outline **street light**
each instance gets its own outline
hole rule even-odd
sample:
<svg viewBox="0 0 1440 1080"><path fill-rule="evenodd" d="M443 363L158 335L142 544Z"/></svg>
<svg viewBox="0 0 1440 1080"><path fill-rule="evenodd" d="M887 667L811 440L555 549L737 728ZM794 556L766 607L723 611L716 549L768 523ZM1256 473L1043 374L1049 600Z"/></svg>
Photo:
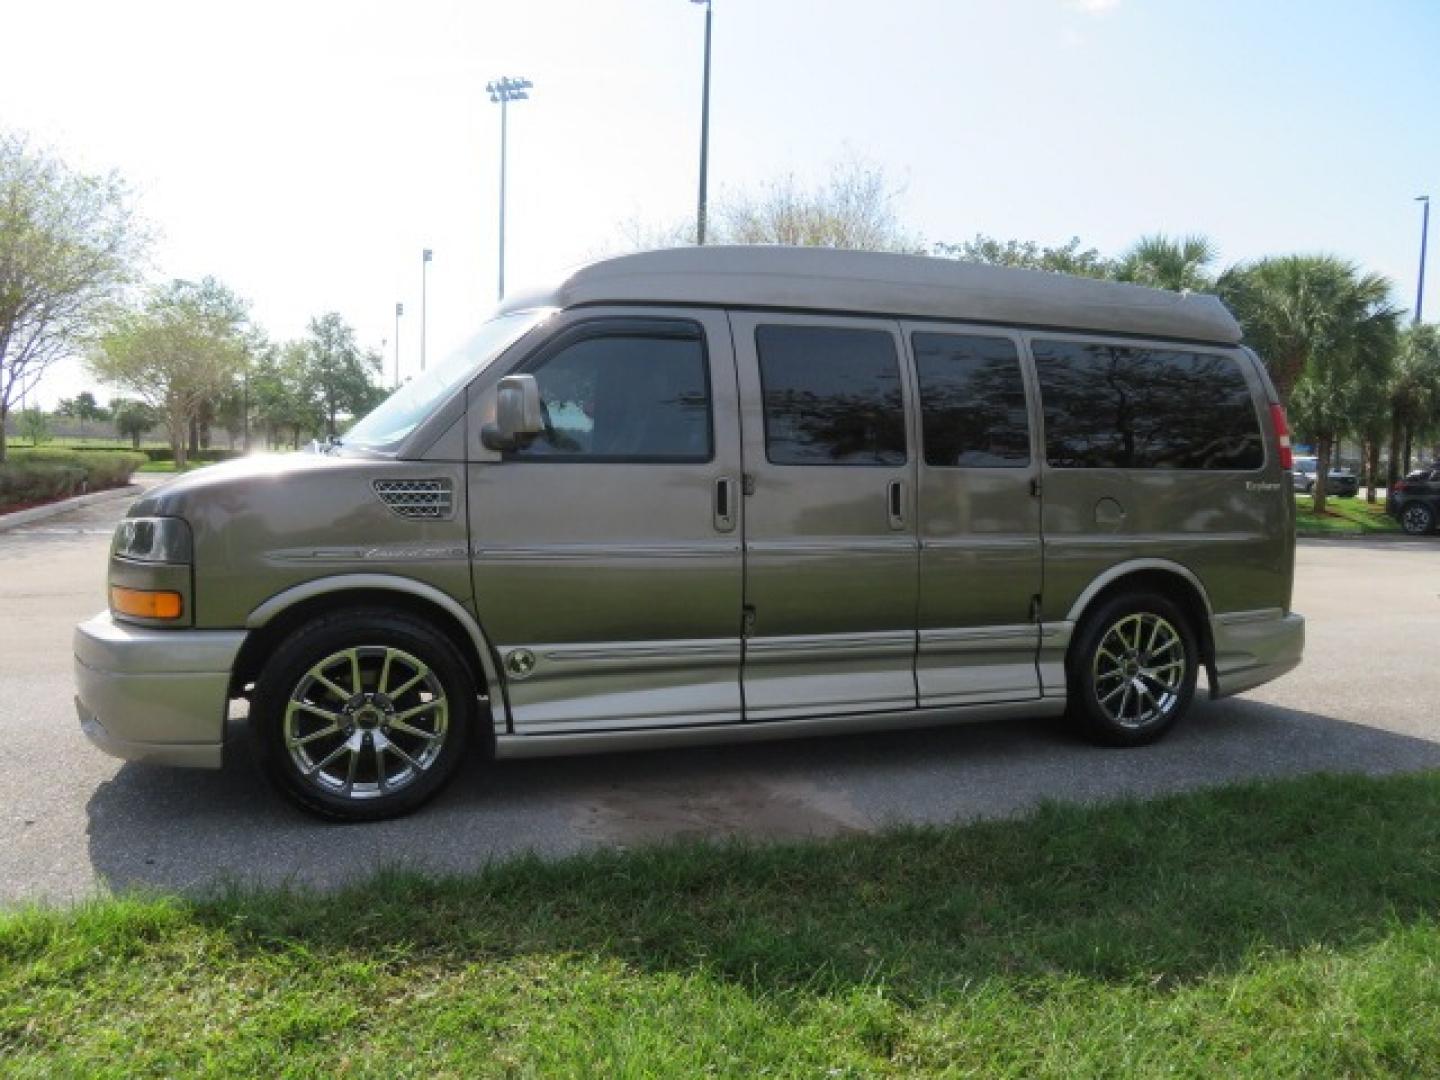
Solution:
<svg viewBox="0 0 1440 1080"><path fill-rule="evenodd" d="M697 220L697 244L703 246L705 242L707 219L708 128L709 117L711 56L712 0L691 0L691 2L705 5L705 30L702 99L702 113Z"/></svg>
<svg viewBox="0 0 1440 1080"><path fill-rule="evenodd" d="M1422 195L1417 197L1415 201L1421 201L1423 206L1421 247L1414 323L1419 324L1422 320L1426 254L1428 235L1428 223L1430 204L1430 195Z"/></svg>
<svg viewBox="0 0 1440 1080"><path fill-rule="evenodd" d="M432 250L427 248L422 251L422 299L421 322L420 355L420 371L424 372L426 365L427 294L428 265L432 260Z"/></svg>
<svg viewBox="0 0 1440 1080"><path fill-rule="evenodd" d="M498 298L504 299L506 167L507 119L508 103L528 99L528 90L534 86L528 79L505 76L486 85L491 102L501 104L501 134L499 213Z"/></svg>
<svg viewBox="0 0 1440 1080"><path fill-rule="evenodd" d="M395 340L394 375L394 387L398 389L400 382L400 321L404 311L403 302L395 302Z"/></svg>

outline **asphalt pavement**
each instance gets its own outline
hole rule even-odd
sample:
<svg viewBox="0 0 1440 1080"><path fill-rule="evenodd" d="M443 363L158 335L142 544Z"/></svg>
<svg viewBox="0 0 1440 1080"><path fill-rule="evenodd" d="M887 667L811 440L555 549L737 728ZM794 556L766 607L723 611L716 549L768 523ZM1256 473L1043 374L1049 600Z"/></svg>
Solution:
<svg viewBox="0 0 1440 1080"><path fill-rule="evenodd" d="M1187 723L1158 745L1128 752L1093 748L1073 739L1061 721L1037 720L733 747L500 763L488 771L472 767L431 805L407 819L362 827L321 823L293 809L265 787L240 746L220 772L174 770L118 762L91 746L79 730L72 702L70 633L73 625L103 607L107 540L127 500L86 507L0 536L0 902L79 899L103 889L204 890L226 882L288 882L331 888L395 865L461 872L522 851L556 856L598 846L628 846L673 836L802 837L874 829L893 823L948 822L1019 814L1045 800L1094 801L1194 789L1242 779L1328 771L1379 774L1440 767L1440 667L1432 659L1440 636L1440 540L1301 541L1294 606L1309 618L1306 663L1282 680L1225 702L1198 701Z"/></svg>

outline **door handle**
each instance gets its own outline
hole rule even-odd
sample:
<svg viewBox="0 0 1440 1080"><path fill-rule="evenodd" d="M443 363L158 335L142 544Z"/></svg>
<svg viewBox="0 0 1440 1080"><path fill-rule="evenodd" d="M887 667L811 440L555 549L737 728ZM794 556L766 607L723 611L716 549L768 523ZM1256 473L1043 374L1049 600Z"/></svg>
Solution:
<svg viewBox="0 0 1440 1080"><path fill-rule="evenodd" d="M716 480L714 490L714 502L713 506L714 526L719 532L729 532L734 530L736 521L736 483L733 477L723 476Z"/></svg>
<svg viewBox="0 0 1440 1080"><path fill-rule="evenodd" d="M889 481L886 492L887 508L890 527L895 530L900 530L906 528L905 513L905 482L897 479Z"/></svg>

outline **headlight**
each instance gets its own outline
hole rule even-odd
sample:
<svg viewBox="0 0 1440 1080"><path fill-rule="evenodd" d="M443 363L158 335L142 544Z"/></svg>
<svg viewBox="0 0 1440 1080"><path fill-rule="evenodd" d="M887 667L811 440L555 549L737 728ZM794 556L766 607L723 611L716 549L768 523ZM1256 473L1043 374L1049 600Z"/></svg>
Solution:
<svg viewBox="0 0 1440 1080"><path fill-rule="evenodd" d="M183 519L170 517L140 517L124 519L116 528L111 549L112 556L142 562L180 564L189 564L193 559L192 535L188 525Z"/></svg>

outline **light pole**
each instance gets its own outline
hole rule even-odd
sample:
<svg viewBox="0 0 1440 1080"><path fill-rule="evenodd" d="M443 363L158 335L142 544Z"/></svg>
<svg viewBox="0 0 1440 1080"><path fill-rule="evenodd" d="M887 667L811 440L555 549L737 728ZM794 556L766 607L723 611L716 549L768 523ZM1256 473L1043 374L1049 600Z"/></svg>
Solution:
<svg viewBox="0 0 1440 1080"><path fill-rule="evenodd" d="M528 91L534 85L527 79L504 76L487 84L486 88L491 102L501 104L501 135L499 211L498 298L504 299L506 178L507 128L508 103L529 98Z"/></svg>
<svg viewBox="0 0 1440 1080"><path fill-rule="evenodd" d="M395 316L394 387L398 388L400 384L400 321L404 311L403 302L395 302Z"/></svg>
<svg viewBox="0 0 1440 1080"><path fill-rule="evenodd" d="M691 0L691 2L705 5L705 28L702 97L702 113L697 216L697 245L705 245L707 217L708 135L710 88L712 12L712 0Z"/></svg>
<svg viewBox="0 0 1440 1080"><path fill-rule="evenodd" d="M1430 195L1417 196L1415 200L1423 203L1421 247L1414 323L1418 324L1422 321L1426 255L1428 236L1428 223L1430 204Z"/></svg>
<svg viewBox="0 0 1440 1080"><path fill-rule="evenodd" d="M426 364L427 297L427 288L428 266L432 260L432 249L425 248L422 254L422 299L421 322L420 355L420 371L424 372Z"/></svg>

